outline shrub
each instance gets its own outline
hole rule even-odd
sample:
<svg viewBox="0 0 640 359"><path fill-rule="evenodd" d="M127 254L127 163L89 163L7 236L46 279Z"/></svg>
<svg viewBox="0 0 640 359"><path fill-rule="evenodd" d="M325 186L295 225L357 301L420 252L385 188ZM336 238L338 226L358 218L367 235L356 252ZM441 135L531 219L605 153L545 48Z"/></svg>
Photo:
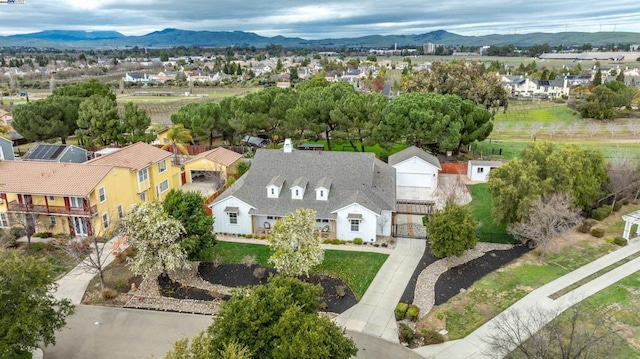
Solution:
<svg viewBox="0 0 640 359"><path fill-rule="evenodd" d="M10 234L14 239L18 239L23 236L27 234L26 233L24 229L19 227L12 227L10 230Z"/></svg>
<svg viewBox="0 0 640 359"><path fill-rule="evenodd" d="M386 248L388 247L388 244L387 243L383 243L382 242L381 247Z"/></svg>
<svg viewBox="0 0 640 359"><path fill-rule="evenodd" d="M399 323L399 338L400 342L409 344L413 341L414 337L414 331L407 325L403 323Z"/></svg>
<svg viewBox="0 0 640 359"><path fill-rule="evenodd" d="M630 203L629 199L623 199L622 202L623 205L628 205Z"/></svg>
<svg viewBox="0 0 640 359"><path fill-rule="evenodd" d="M211 261L214 267L215 268L219 267L223 262L223 261L222 257L218 254L217 253L213 255L212 261Z"/></svg>
<svg viewBox="0 0 640 359"><path fill-rule="evenodd" d="M439 344L444 342L445 341L443 335L434 330L423 330L422 332L422 336L424 340L424 344L428 345L435 344Z"/></svg>
<svg viewBox="0 0 640 359"><path fill-rule="evenodd" d="M256 257L255 255L247 255L243 257L241 262L244 266L248 268L253 266L257 264Z"/></svg>
<svg viewBox="0 0 640 359"><path fill-rule="evenodd" d="M103 299L107 300L111 300L117 297L118 293L116 290L110 288L106 288L102 290L100 294Z"/></svg>
<svg viewBox="0 0 640 359"><path fill-rule="evenodd" d="M622 208L623 204L621 201L617 201L614 205L613 208L613 212L617 212Z"/></svg>
<svg viewBox="0 0 640 359"><path fill-rule="evenodd" d="M582 233L590 233L591 228L597 223L597 221L593 219L587 219L582 222L582 224L578 227L578 231Z"/></svg>
<svg viewBox="0 0 640 359"><path fill-rule="evenodd" d="M357 237L353 239L353 244L360 245L363 243L363 239L358 237Z"/></svg>
<svg viewBox="0 0 640 359"><path fill-rule="evenodd" d="M616 237L613 239L613 243L619 246L626 246L628 242L627 241L627 240L621 237Z"/></svg>
<svg viewBox="0 0 640 359"><path fill-rule="evenodd" d="M380 247L380 245L376 243L377 244L373 244L374 247Z"/></svg>
<svg viewBox="0 0 640 359"><path fill-rule="evenodd" d="M266 268L262 267L258 267L254 269L253 273L254 277L260 281L263 279L264 279L266 272Z"/></svg>
<svg viewBox="0 0 640 359"><path fill-rule="evenodd" d="M34 243L31 248L32 251L37 253L45 251L46 248L44 243Z"/></svg>
<svg viewBox="0 0 640 359"><path fill-rule="evenodd" d="M214 256L214 248L212 247L208 247L201 249L198 254L197 257L200 262L211 262Z"/></svg>
<svg viewBox="0 0 640 359"><path fill-rule="evenodd" d="M591 231L591 235L597 238L601 238L603 237L605 233L604 229L600 228L593 228Z"/></svg>
<svg viewBox="0 0 640 359"><path fill-rule="evenodd" d="M406 313L407 320L408 319L412 321L416 321L418 319L420 308L415 305L410 305Z"/></svg>
<svg viewBox="0 0 640 359"><path fill-rule="evenodd" d="M397 321L404 319L408 310L409 306L409 304L405 303L398 303L394 311L396 320L399 320Z"/></svg>
<svg viewBox="0 0 640 359"><path fill-rule="evenodd" d="M327 303L325 302L323 302L319 304L319 309L322 311L327 311L329 307Z"/></svg>
<svg viewBox="0 0 640 359"><path fill-rule="evenodd" d="M593 210L591 216L592 218L600 221L608 217L611 213L611 207L607 206L603 206L601 207Z"/></svg>
<svg viewBox="0 0 640 359"><path fill-rule="evenodd" d="M336 289L336 293L339 298L343 298L346 294L346 286L342 285L337 285L335 289Z"/></svg>

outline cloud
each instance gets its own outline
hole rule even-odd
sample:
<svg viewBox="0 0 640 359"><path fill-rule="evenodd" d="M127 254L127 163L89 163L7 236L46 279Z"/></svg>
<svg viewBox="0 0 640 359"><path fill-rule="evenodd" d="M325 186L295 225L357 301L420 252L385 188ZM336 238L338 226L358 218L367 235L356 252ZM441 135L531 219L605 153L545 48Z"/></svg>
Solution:
<svg viewBox="0 0 640 359"><path fill-rule="evenodd" d="M640 8L637 1L621 0L605 4L589 0L540 1L510 0L461 1L405 0L366 0L338 1L278 0L266 1L244 0L192 0L186 1L164 0L107 0L93 1L71 0L27 0L25 5L4 5L0 7L0 35L56 29L94 30L114 30L130 35L139 35L171 27L192 30L232 31L236 30L249 31L268 36L295 36L310 39L338 37L355 37L376 34L415 34L441 29L465 35L483 35L491 33L510 33L580 31L627 31L640 32Z"/></svg>

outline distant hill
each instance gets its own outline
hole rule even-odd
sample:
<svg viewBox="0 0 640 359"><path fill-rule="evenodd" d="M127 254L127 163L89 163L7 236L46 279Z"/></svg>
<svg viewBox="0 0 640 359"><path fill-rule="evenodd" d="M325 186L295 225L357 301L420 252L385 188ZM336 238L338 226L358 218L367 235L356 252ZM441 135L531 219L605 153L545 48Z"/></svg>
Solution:
<svg viewBox="0 0 640 359"><path fill-rule="evenodd" d="M627 32L599 32L595 33L577 32L510 34L499 34L480 36L464 36L441 30L415 35L375 35L353 38L344 38L313 40L280 36L266 37L250 32L238 31L191 31L170 28L140 36L126 36L116 31L75 31L53 30L21 35L0 36L0 46L38 46L88 48L109 48L134 46L147 47L197 46L208 47L249 46L262 47L273 44L291 48L296 47L342 47L387 48L396 46L418 46L429 42L451 46L461 46L507 45L511 44L524 47L539 44L547 43L553 46L562 45L566 47L590 43L595 46L613 43L617 44L622 43L633 44L640 43L640 34Z"/></svg>

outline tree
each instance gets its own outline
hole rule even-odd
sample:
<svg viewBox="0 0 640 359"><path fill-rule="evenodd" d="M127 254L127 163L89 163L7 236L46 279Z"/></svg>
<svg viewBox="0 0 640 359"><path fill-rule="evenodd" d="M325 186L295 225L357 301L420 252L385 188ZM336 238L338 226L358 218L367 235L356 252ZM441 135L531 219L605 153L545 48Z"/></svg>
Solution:
<svg viewBox="0 0 640 359"><path fill-rule="evenodd" d="M311 209L300 208L275 223L269 242L272 254L269 260L279 272L285 275L292 276L307 274L310 269L323 261L324 256L321 239L317 230L315 211Z"/></svg>
<svg viewBox="0 0 640 359"><path fill-rule="evenodd" d="M569 195L562 193L551 193L540 197L532 201L529 208L522 221L511 224L507 227L508 232L523 243L533 247L541 245L540 259L544 260L549 243L554 239L562 235L578 223L580 218L578 211L574 210L573 200Z"/></svg>
<svg viewBox="0 0 640 359"><path fill-rule="evenodd" d="M212 357L208 347L211 338L207 332L201 331L193 339L185 338L181 339L174 343L172 349L165 355L165 359L208 359ZM251 354L248 348L239 344L235 341L230 341L224 345L222 350L215 357L223 359L251 359Z"/></svg>
<svg viewBox="0 0 640 359"><path fill-rule="evenodd" d="M66 143L66 138L73 134L77 126L77 115L68 107L77 108L79 101L66 97L58 97L28 102L16 108L13 112L13 120L12 127L27 139L31 141L41 141L59 137L63 143Z"/></svg>
<svg viewBox="0 0 640 359"><path fill-rule="evenodd" d="M221 106L216 103L190 103L179 108L176 112L171 115L171 119L174 124L181 124L186 128L190 130L198 137L202 136L208 139L209 145L213 144L214 135L221 134L225 134L229 129L229 124L223 116Z"/></svg>
<svg viewBox="0 0 640 359"><path fill-rule="evenodd" d="M475 61L469 62L463 59L443 62L439 61L434 61L430 70L420 70L404 85L406 92L432 92L440 94L454 94L459 96L463 99L469 100L488 109L496 109L502 106L506 112L508 105L508 93L496 73L483 71L481 62Z"/></svg>
<svg viewBox="0 0 640 359"><path fill-rule="evenodd" d="M637 161L636 158L628 153L618 153L606 164L607 179L604 183L603 187L609 192L609 196L613 196L612 207L613 208L618 199L637 193L640 188L640 166Z"/></svg>
<svg viewBox="0 0 640 359"><path fill-rule="evenodd" d="M595 74L592 83L593 87L596 87L601 85L602 83L602 72L600 68L599 67Z"/></svg>
<svg viewBox="0 0 640 359"><path fill-rule="evenodd" d="M170 141L161 148L165 150L170 149L174 154L174 163L178 163L177 157L179 152L185 155L188 155L188 151L185 144L193 142L193 138L190 130L186 129L183 124L178 124L171 127L167 133L167 140Z"/></svg>
<svg viewBox="0 0 640 359"><path fill-rule="evenodd" d="M478 241L475 231L476 224L469 208L456 204L453 200L448 200L445 205L444 209L436 211L432 216L423 218L431 245L431 249L434 255L439 258L454 256L460 257L467 250L475 247Z"/></svg>
<svg viewBox="0 0 640 359"><path fill-rule="evenodd" d="M121 135L120 133L121 129L116 102L108 97L97 95L87 98L81 102L78 111L78 128L75 133L83 140L87 140L91 144L108 145L114 143L119 143Z"/></svg>
<svg viewBox="0 0 640 359"><path fill-rule="evenodd" d="M493 214L496 221L507 224L517 222L525 219L532 201L543 195L558 192L568 193L573 199L573 203L576 207L585 209L593 203L606 177L603 155L598 152L582 149L574 145L566 145L558 146L551 143L538 142L529 145L522 151L519 157L492 171L488 184L494 203Z"/></svg>
<svg viewBox="0 0 640 359"><path fill-rule="evenodd" d="M374 134L378 141L388 146L393 143L398 142L424 147L428 145L436 146L440 152L444 152L456 149L475 141L482 141L490 134L493 128L492 115L489 111L466 100L462 100L458 95L443 95L432 93L410 93L395 98L388 103L383 111L383 119Z"/></svg>
<svg viewBox="0 0 640 359"><path fill-rule="evenodd" d="M211 260L213 247L215 244L215 236L213 233L213 218L205 210L205 200L199 192L184 192L180 190L172 189L166 196L163 202L164 211L173 218L181 222L185 230L181 237L180 243L186 251L189 258L195 260L197 259L203 261Z"/></svg>
<svg viewBox="0 0 640 359"><path fill-rule="evenodd" d="M151 120L146 111L135 104L131 102L127 102L124 107L124 112L121 118L121 131L123 138L120 142L124 144L130 144L140 142L150 143L156 138L155 134L147 131L151 123Z"/></svg>
<svg viewBox="0 0 640 359"><path fill-rule="evenodd" d="M117 99L115 95L108 86L97 79L92 79L87 82L58 88L53 91L52 96L58 97L59 96L63 96L79 98L88 98L95 95L106 97L114 101Z"/></svg>
<svg viewBox="0 0 640 359"><path fill-rule="evenodd" d="M38 347L41 342L45 345L55 344L55 333L66 325L66 317L74 313L74 308L68 299L56 300L51 293L55 288L55 275L51 263L45 259L37 259L32 256L22 255L14 251L0 251L0 309L0 357L7 358L20 358L33 349Z"/></svg>
<svg viewBox="0 0 640 359"><path fill-rule="evenodd" d="M318 315L317 311L321 291L320 287L305 283L293 278L275 276L267 284L237 291L228 302L224 303L214 322L207 330L210 340L208 348L209 353L219 353L234 342L250 351L252 358L318 358L350 358L358 352L352 340L344 336L344 331L327 318Z"/></svg>
<svg viewBox="0 0 640 359"><path fill-rule="evenodd" d="M382 119L382 112L387 102L386 97L373 93L365 93L358 92L348 95L340 99L336 104L335 108L330 112L330 116L338 123L338 129L335 137L347 140L354 150L364 152L365 150L365 144L373 143L372 134ZM356 143L359 143L360 149L357 148Z"/></svg>
<svg viewBox="0 0 640 359"><path fill-rule="evenodd" d="M500 357L538 359L546 359L565 358L569 359L588 358L610 358L619 357L624 344L622 338L611 328L611 324L603 319L609 314L596 312L588 312L577 307L571 308L567 314L561 315L561 309L545 309L541 307L533 307L526 310L509 310L497 317L492 327L493 333L485 340L490 346L491 352Z"/></svg>
<svg viewBox="0 0 640 359"><path fill-rule="evenodd" d="M137 253L131 265L133 272L146 276L158 268L165 276L168 271L188 267L186 252L180 245L178 240L185 231L180 221L170 217L164 210L160 202L151 202L138 205L134 205L130 211L121 221L121 234L127 237L127 243L137 249Z"/></svg>

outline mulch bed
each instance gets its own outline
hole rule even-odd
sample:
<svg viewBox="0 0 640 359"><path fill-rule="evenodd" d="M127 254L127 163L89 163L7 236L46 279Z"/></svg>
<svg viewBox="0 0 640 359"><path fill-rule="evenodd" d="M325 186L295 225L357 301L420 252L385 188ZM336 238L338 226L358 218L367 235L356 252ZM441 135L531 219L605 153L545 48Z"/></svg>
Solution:
<svg viewBox="0 0 640 359"><path fill-rule="evenodd" d="M266 282L270 274L276 274L275 268L266 268L264 277L260 280L254 276L254 269L261 267L257 265L248 267L242 264L221 264L216 267L211 263L201 263L198 268L198 275L203 279L213 284L218 284L230 287L250 286L267 283ZM323 292L321 296L320 303L327 303L327 308L325 311L336 313L342 313L357 303L355 295L342 279L321 275L310 275L309 277L303 276L298 279L305 282L319 285L323 288ZM345 286L345 294L341 299L338 295L337 290L338 286Z"/></svg>
<svg viewBox="0 0 640 359"><path fill-rule="evenodd" d="M414 295L417 281L419 276L425 268L438 260L432 253L428 241L424 253L413 274L400 300L400 302L412 304L414 299Z"/></svg>
<svg viewBox="0 0 640 359"><path fill-rule="evenodd" d="M525 246L516 246L509 250L497 250L488 252L483 256L456 267L450 269L441 275L437 281L435 287L435 304L439 305L444 303L459 293L461 289L467 289L475 282L484 276L496 270L527 253L530 249Z"/></svg>
<svg viewBox="0 0 640 359"><path fill-rule="evenodd" d="M175 281L168 276L163 276L161 273L157 278L160 295L177 299L187 299L207 301L211 301L217 298L212 295L212 293L206 290L184 285L179 282ZM231 296L220 296L221 299L228 300Z"/></svg>

